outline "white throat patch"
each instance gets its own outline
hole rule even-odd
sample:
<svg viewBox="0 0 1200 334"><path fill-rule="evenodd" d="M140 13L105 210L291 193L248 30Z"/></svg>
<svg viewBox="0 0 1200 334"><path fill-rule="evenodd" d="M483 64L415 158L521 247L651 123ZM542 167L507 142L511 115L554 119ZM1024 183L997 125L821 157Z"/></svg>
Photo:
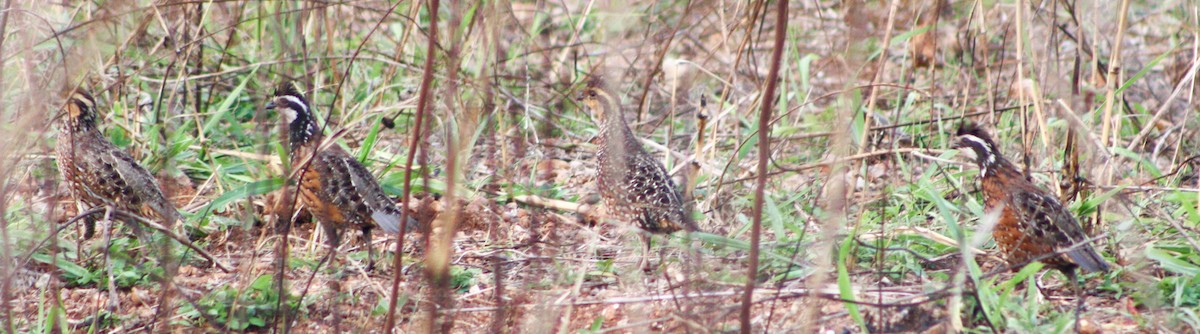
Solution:
<svg viewBox="0 0 1200 334"><path fill-rule="evenodd" d="M290 108L285 107L280 109L285 118L287 124L288 123L292 123L298 116L297 112L294 110Z"/></svg>
<svg viewBox="0 0 1200 334"><path fill-rule="evenodd" d="M305 114L310 114L307 106L300 98L293 96L289 95L281 96L293 104L300 106ZM286 118L288 123L295 121L298 116L297 111L292 109L290 105L287 107L281 108Z"/></svg>

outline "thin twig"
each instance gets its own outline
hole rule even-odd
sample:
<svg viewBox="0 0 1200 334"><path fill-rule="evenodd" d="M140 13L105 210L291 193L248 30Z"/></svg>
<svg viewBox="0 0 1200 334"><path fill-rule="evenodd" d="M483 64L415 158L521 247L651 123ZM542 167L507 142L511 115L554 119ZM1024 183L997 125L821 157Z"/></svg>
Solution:
<svg viewBox="0 0 1200 334"><path fill-rule="evenodd" d="M156 230L186 246L186 247L195 251L219 269L227 273L232 273L233 270L216 260L214 256L205 250L197 246L189 240L173 232L168 228L162 225L152 221L144 217L122 210L113 210L113 215L124 220L136 222Z"/></svg>
<svg viewBox="0 0 1200 334"><path fill-rule="evenodd" d="M444 213L431 223L425 262L428 282L431 287L428 291L431 298L428 304L428 333L447 332L454 327L455 317L451 314L445 314L441 311L452 307L455 301L450 279L450 269L451 257L454 250L453 241L461 209L455 189L457 185L458 177L462 174L459 158L462 143L459 136L448 135L445 152L446 162L446 187L442 200L448 204ZM461 2L449 2L448 38L450 49L446 52L449 77L442 99L446 105L457 106L458 101L458 72L462 42L460 28L463 10ZM469 114L469 108L446 108L445 117L457 120L453 123L460 131L473 132L469 129L463 129L464 123L459 116ZM436 41L438 36L436 34L429 36Z"/></svg>
<svg viewBox="0 0 1200 334"><path fill-rule="evenodd" d="M194 250L215 266L225 272L229 273L233 271L219 262L208 252L200 248L185 238L175 234L165 227L145 218L126 211L114 209L112 215L129 221L137 222L159 231L185 245L190 249ZM107 206L100 206L85 211L66 221L58 227L55 234L69 227L80 220L93 215L106 211ZM50 240L50 236L41 240L38 244L31 248L29 253L24 256L19 262L23 267L28 263L36 251L46 244Z"/></svg>
<svg viewBox="0 0 1200 334"><path fill-rule="evenodd" d="M13 300L11 294L12 282L11 277L14 276L15 268L11 266L11 262L5 261L0 266L0 275L7 277L0 284L0 306L3 310L4 318L4 327L8 333L15 333L14 319L12 309L11 300ZM10 22L9 18L10 10L12 4L12 0L5 0L0 19L0 58L4 55L7 32L7 28ZM8 230L8 220L0 216L0 251L3 258L11 258L12 254L12 248L10 242ZM6 115L5 109L8 103L0 103L0 115ZM4 87L6 75L0 75L0 87ZM0 62L0 73L5 73L5 66L6 62ZM0 201L7 201L7 198L0 198ZM0 209L6 206L0 203Z"/></svg>
<svg viewBox="0 0 1200 334"><path fill-rule="evenodd" d="M771 114L775 104L775 94L786 36L786 29L788 22L788 0L781 0L777 2L774 35L774 44L770 67L766 81L766 87L762 96L758 128L758 177L753 204L750 247L745 289L742 295L740 318L740 329L742 334L749 334L752 328L751 323L751 309L753 305L753 294L757 280L759 249L761 240L764 199L767 180L767 171L770 158L770 144Z"/></svg>
<svg viewBox="0 0 1200 334"><path fill-rule="evenodd" d="M1100 140L1107 155L1112 156L1110 146L1119 145L1115 138L1119 132L1120 121L1113 118L1113 106L1118 93L1117 84L1120 80L1117 76L1121 67L1121 53L1123 41L1127 26L1127 20L1130 0L1123 0L1120 5L1118 25L1118 31L1112 43L1113 48L1108 65L1108 71L1105 77L1107 88L1103 108L1101 136ZM1100 185L1113 185L1113 171L1115 167L1115 161L1109 159L1104 161L1100 178ZM1092 217L1092 223L1095 229L1103 229L1105 225L1104 215L1105 205L1100 203Z"/></svg>
<svg viewBox="0 0 1200 334"><path fill-rule="evenodd" d="M1158 120L1164 115L1166 111L1171 110L1170 106L1180 94L1186 86L1194 81L1200 68L1200 54L1197 54L1192 61L1192 65L1188 71L1176 85L1167 99L1162 102L1158 109L1152 117L1132 140L1131 140L1125 149L1132 151L1149 133L1154 128Z"/></svg>
<svg viewBox="0 0 1200 334"><path fill-rule="evenodd" d="M423 137L422 128L426 122L424 120L426 116L430 90L433 79L434 61L436 50L437 24L439 0L429 0L430 23L424 68L419 93L416 116L414 122L414 127L408 149L408 154L405 161L404 180L402 186L401 209L400 222L408 221L408 203L411 191L412 168L416 153ZM388 305L388 310L384 324L383 332L390 333L396 324L396 311L402 270L394 270ZM396 247L394 261L394 268L402 268L403 248L407 224L402 224Z"/></svg>

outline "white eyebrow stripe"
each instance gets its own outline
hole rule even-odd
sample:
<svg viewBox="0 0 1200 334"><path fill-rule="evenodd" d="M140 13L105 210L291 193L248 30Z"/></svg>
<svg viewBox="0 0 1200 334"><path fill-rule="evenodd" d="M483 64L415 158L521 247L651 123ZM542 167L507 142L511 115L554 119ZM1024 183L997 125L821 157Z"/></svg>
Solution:
<svg viewBox="0 0 1200 334"><path fill-rule="evenodd" d="M973 135L961 135L964 140L972 141L977 143L981 146L988 149L990 152L990 148L989 145L985 141L978 137Z"/></svg>
<svg viewBox="0 0 1200 334"><path fill-rule="evenodd" d="M77 93L75 93L73 97L76 100L81 102L89 108L94 108L94 104L92 100L85 95Z"/></svg>
<svg viewBox="0 0 1200 334"><path fill-rule="evenodd" d="M311 114L309 111L308 106L299 98L295 96L289 95L284 95L283 98L295 104L299 105L303 108L303 112L307 114Z"/></svg>
<svg viewBox="0 0 1200 334"><path fill-rule="evenodd" d="M995 162L995 153L992 148L987 142L980 138L976 136L972 135L963 135L961 139L968 141L975 142L986 151L987 155L987 163L991 164Z"/></svg>

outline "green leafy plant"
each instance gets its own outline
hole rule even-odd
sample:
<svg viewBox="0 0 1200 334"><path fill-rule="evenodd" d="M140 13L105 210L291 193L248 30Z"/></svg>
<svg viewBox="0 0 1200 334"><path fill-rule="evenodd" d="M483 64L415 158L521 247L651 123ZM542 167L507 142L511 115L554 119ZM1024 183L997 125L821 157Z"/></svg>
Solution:
<svg viewBox="0 0 1200 334"><path fill-rule="evenodd" d="M1190 277L1174 276L1165 278L1161 281L1157 285L1162 293L1173 306L1180 307L1193 307L1200 306L1200 276L1194 275Z"/></svg>
<svg viewBox="0 0 1200 334"><path fill-rule="evenodd" d="M146 284L150 284L154 277L159 277L163 274L162 267L154 261L148 261L138 258L142 253L137 250L141 244L138 240L130 238L114 238L111 243L108 250L110 258L107 264L99 261L92 265L81 265L76 263L65 253L59 253L57 261L52 261L50 254L38 253L31 256L35 261L46 264L54 263L61 271L61 278L67 282L69 286L95 286L101 289L107 289L110 276L108 271L111 267L111 277L117 288L121 289Z"/></svg>
<svg viewBox="0 0 1200 334"><path fill-rule="evenodd" d="M268 274L260 276L244 289L239 289L229 286L224 286L216 288L199 299L195 306L186 303L182 308L182 314L189 318L196 319L207 319L230 330L245 330L265 327L279 312L279 304L280 295L273 285L274 277ZM292 309L301 302L297 296L287 296L287 302L282 305L288 309Z"/></svg>
<svg viewBox="0 0 1200 334"><path fill-rule="evenodd" d="M458 293L465 293L475 283L476 277L483 272L477 268L466 268L458 266L453 266L451 269L451 285Z"/></svg>

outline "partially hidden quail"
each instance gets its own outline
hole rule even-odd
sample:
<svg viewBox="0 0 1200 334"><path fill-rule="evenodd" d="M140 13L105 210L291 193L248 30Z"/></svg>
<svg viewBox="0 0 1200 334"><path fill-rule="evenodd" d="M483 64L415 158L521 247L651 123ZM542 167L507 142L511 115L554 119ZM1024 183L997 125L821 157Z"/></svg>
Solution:
<svg viewBox="0 0 1200 334"><path fill-rule="evenodd" d="M162 220L168 228L178 220L182 220L182 216L162 192L155 178L126 152L118 148L104 137L98 128L97 104L94 98L86 92L76 90L69 94L60 127L63 134L58 138L56 150L58 167L66 182L74 199L88 208L108 206L152 219ZM91 237L94 232L96 217L85 217L85 237Z"/></svg>
<svg viewBox="0 0 1200 334"><path fill-rule="evenodd" d="M597 153L598 169L597 185L603 201L612 219L635 225L648 232L666 234L681 230L698 231L680 193L668 175L662 163L644 149L624 118L619 97L609 92L600 79L593 79L581 93L580 99L601 126L597 137L599 149Z"/></svg>
<svg viewBox="0 0 1200 334"><path fill-rule="evenodd" d="M1001 211L992 234L1014 272L1032 261L1041 261L1051 268L1062 271L1074 282L1077 268L1087 272L1102 272L1110 270L1109 265L1088 241L1088 237L1072 213L1065 209L1057 197L1039 188L1024 177L1017 167L1002 156L990 136L975 123L966 122L958 130L956 147L968 149L974 153L976 162L979 167L986 212Z"/></svg>
<svg viewBox="0 0 1200 334"><path fill-rule="evenodd" d="M327 242L335 251L341 242L341 230L354 227L361 230L368 250L369 263L368 268L374 268L374 251L371 242L371 230L377 226L387 233L399 233L401 229L401 211L384 192L375 177L354 157L337 145L322 146L324 136L313 114L313 110L307 100L292 83L285 83L278 88L266 108L277 111L283 119L282 136L287 143L291 164L300 178L298 186L302 202L307 209L322 225L327 236ZM416 231L416 220L410 216L407 220L407 232Z"/></svg>

